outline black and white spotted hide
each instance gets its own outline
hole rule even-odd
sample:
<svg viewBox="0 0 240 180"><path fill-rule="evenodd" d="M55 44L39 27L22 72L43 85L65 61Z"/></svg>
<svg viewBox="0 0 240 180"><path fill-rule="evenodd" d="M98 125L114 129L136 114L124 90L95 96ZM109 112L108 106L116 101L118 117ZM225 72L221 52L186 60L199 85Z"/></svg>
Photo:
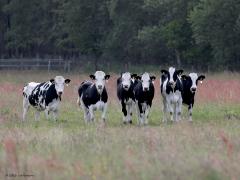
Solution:
<svg viewBox="0 0 240 180"><path fill-rule="evenodd" d="M121 75L122 76L117 79L117 95L122 107L123 119L123 123L125 124L129 123L132 124L132 115L133 107L135 103L134 93L133 90L136 84L136 79L135 79L137 75L135 74L130 74L129 72L126 72L121 74Z"/></svg>
<svg viewBox="0 0 240 180"><path fill-rule="evenodd" d="M198 76L197 73L191 73L188 75L182 75L181 80L182 78L183 88L183 92L182 96L184 105L185 103L188 107L189 117L189 121L192 121L192 111L194 103L194 99L196 91L197 91L197 87L198 83L202 83L202 82L205 78L205 76L203 75Z"/></svg>
<svg viewBox="0 0 240 180"><path fill-rule="evenodd" d="M180 77L183 72L183 70L176 70L175 68L171 67L170 67L168 71L166 70L161 70L162 74L160 80L160 85L163 102L163 121L164 123L167 119L167 114L170 113L170 119L175 121L177 121L181 119L182 100L182 96L183 88L182 83L180 79ZM173 120L173 115L174 115L174 119Z"/></svg>
<svg viewBox="0 0 240 180"><path fill-rule="evenodd" d="M134 95L136 102L136 106L138 118L139 125L147 125L148 123L148 118L151 106L152 106L152 101L154 97L155 90L154 85L154 81L156 78L155 76L151 76L147 73L146 72L140 77L138 77L136 78L141 80L137 80L137 84L134 88Z"/></svg>
<svg viewBox="0 0 240 180"><path fill-rule="evenodd" d="M84 112L84 118L86 123L89 122L94 121L94 111L98 110L102 111L102 115L101 117L104 122L105 122L106 116L107 107L108 95L105 87L105 83L110 77L110 75L106 75L103 71L96 71L95 75L90 75L90 78L95 82L86 81L82 82L78 90L78 104L83 108Z"/></svg>
<svg viewBox="0 0 240 180"><path fill-rule="evenodd" d="M55 78L43 83L39 83L31 82L26 85L23 90L23 120L27 119L26 118L26 115L30 106L34 107L36 110L35 115L35 119L39 121L40 111L45 111L46 117L48 118L49 113L52 112L54 120L56 120L60 101L61 101L61 97L64 91L64 85L70 83L71 79L65 79L61 76L56 76Z"/></svg>

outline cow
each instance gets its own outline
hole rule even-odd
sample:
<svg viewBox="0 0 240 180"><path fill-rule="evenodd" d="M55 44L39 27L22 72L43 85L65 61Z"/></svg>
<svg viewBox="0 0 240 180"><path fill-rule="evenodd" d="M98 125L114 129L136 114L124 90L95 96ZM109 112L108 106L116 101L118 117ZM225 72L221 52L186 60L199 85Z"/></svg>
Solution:
<svg viewBox="0 0 240 180"><path fill-rule="evenodd" d="M155 88L154 87L154 80L157 78L154 76L150 76L149 73L145 72L141 77L137 77L137 83L133 91L134 91L134 95L136 102L136 106L138 118L138 121L139 125L147 125L148 123L148 118L151 106L152 106L152 101L154 97Z"/></svg>
<svg viewBox="0 0 240 180"><path fill-rule="evenodd" d="M95 82L87 81L82 82L78 90L78 105L82 107L84 111L84 118L86 123L89 122L94 121L94 111L98 110L102 110L102 114L101 118L105 123L106 117L105 119L107 108L108 95L106 90L105 83L110 77L110 75L106 75L103 71L96 71L94 75L90 74L90 78Z"/></svg>
<svg viewBox="0 0 240 180"><path fill-rule="evenodd" d="M35 116L35 120L39 120L40 116L40 111L45 111L45 112L47 119L50 112L52 112L54 120L56 120L57 119L58 111L59 106L64 89L64 84L69 84L71 80L70 79L66 79L65 80L63 76L56 76L55 78L50 80L46 82L41 83L31 82L26 85L23 89L23 120L25 120L28 111L30 106L32 106L36 109Z"/></svg>
<svg viewBox="0 0 240 180"><path fill-rule="evenodd" d="M183 100L183 104L186 104L188 107L189 117L189 121L192 121L192 109L193 109L195 93L196 93L197 89L198 82L203 83L201 82L205 79L205 75L202 75L198 76L197 73L191 73L188 75L183 75L181 76L183 85L183 94L182 96Z"/></svg>
<svg viewBox="0 0 240 180"><path fill-rule="evenodd" d="M182 98L183 88L183 86L180 77L183 72L183 70L177 70L173 67L170 67L168 71L163 69L161 72L162 74L160 80L160 85L163 102L163 121L164 123L167 119L167 113L170 113L170 117L171 121L177 121L181 119ZM173 120L173 116L174 114L174 118Z"/></svg>
<svg viewBox="0 0 240 180"><path fill-rule="evenodd" d="M120 76L117 80L117 96L120 102L122 107L123 119L123 123L125 124L129 123L132 124L132 110L135 103L134 93L133 90L137 82L135 78L137 77L137 74L131 74L128 72L126 72L121 74L121 78Z"/></svg>

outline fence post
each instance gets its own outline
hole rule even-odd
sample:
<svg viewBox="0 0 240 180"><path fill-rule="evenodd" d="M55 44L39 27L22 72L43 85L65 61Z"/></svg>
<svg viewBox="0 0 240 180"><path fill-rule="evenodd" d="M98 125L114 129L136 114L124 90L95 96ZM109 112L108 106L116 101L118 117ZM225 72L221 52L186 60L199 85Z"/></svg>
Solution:
<svg viewBox="0 0 240 180"><path fill-rule="evenodd" d="M51 64L51 60L49 58L48 65L48 72L50 72Z"/></svg>
<svg viewBox="0 0 240 180"><path fill-rule="evenodd" d="M70 71L70 67L71 61L68 61L68 74Z"/></svg>

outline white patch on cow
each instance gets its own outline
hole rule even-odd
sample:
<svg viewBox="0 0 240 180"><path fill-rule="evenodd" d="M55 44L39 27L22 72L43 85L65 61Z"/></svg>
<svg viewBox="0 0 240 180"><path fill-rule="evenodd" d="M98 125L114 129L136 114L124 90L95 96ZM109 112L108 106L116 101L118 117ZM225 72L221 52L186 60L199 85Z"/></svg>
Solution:
<svg viewBox="0 0 240 180"><path fill-rule="evenodd" d="M62 95L60 94L63 93L64 90L65 80L62 76L56 76L54 79L55 88L58 95Z"/></svg>
<svg viewBox="0 0 240 180"><path fill-rule="evenodd" d="M97 90L99 93L100 94L102 94L103 88L104 90L106 80L105 79L105 73L102 71L96 71L94 75L95 75L95 83Z"/></svg>
<svg viewBox="0 0 240 180"><path fill-rule="evenodd" d="M174 76L175 68L171 67L169 69L170 78L169 81L170 83L174 83L173 74Z"/></svg>
<svg viewBox="0 0 240 180"><path fill-rule="evenodd" d="M132 78L131 79L131 74L128 72L124 73L123 72L121 79L122 80L122 84L123 88L127 91L130 87Z"/></svg>
<svg viewBox="0 0 240 180"><path fill-rule="evenodd" d="M189 75L190 79L191 77L192 85L190 89L191 90L195 88L195 91L197 89L197 85L196 82L198 78L198 77L197 73L190 73Z"/></svg>
<svg viewBox="0 0 240 180"><path fill-rule="evenodd" d="M150 82L150 77L148 73L146 72L142 75L141 79L142 83L143 91L148 91L149 90Z"/></svg>
<svg viewBox="0 0 240 180"><path fill-rule="evenodd" d="M27 84L28 85L24 87L23 90L23 97L24 95L23 100L23 121L27 120L26 119L26 116L29 109L30 105L28 98L31 94L34 88L39 84L41 83L31 82Z"/></svg>

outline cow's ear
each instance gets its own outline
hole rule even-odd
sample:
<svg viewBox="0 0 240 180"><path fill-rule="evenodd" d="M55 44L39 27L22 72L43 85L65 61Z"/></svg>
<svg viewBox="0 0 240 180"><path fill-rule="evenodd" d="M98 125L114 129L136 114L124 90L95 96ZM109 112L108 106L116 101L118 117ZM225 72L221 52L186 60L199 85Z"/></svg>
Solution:
<svg viewBox="0 0 240 180"><path fill-rule="evenodd" d="M141 80L141 76L136 76L137 81L138 80Z"/></svg>
<svg viewBox="0 0 240 180"><path fill-rule="evenodd" d="M90 74L92 75L88 76L93 80L95 80L95 75Z"/></svg>
<svg viewBox="0 0 240 180"><path fill-rule="evenodd" d="M187 77L187 75L183 75L180 77L184 80L187 80L188 75Z"/></svg>
<svg viewBox="0 0 240 180"><path fill-rule="evenodd" d="M105 80L106 80L110 79L110 75L105 75Z"/></svg>
<svg viewBox="0 0 240 180"><path fill-rule="evenodd" d="M137 76L137 74L131 74L131 78L136 78Z"/></svg>
<svg viewBox="0 0 240 180"><path fill-rule="evenodd" d="M154 76L152 76L150 77L151 81L155 81L156 77Z"/></svg>
<svg viewBox="0 0 240 180"><path fill-rule="evenodd" d="M197 80L203 81L205 79L205 75L200 75Z"/></svg>
<svg viewBox="0 0 240 180"><path fill-rule="evenodd" d="M68 84L69 84L71 80L69 79L65 79L65 83Z"/></svg>
<svg viewBox="0 0 240 180"><path fill-rule="evenodd" d="M50 82L53 83L54 83L54 79L50 79Z"/></svg>
<svg viewBox="0 0 240 180"><path fill-rule="evenodd" d="M184 70L181 69L176 71L177 75L181 76Z"/></svg>
<svg viewBox="0 0 240 180"><path fill-rule="evenodd" d="M164 69L163 70L162 68L161 73L165 75L166 74L168 74L168 71Z"/></svg>

